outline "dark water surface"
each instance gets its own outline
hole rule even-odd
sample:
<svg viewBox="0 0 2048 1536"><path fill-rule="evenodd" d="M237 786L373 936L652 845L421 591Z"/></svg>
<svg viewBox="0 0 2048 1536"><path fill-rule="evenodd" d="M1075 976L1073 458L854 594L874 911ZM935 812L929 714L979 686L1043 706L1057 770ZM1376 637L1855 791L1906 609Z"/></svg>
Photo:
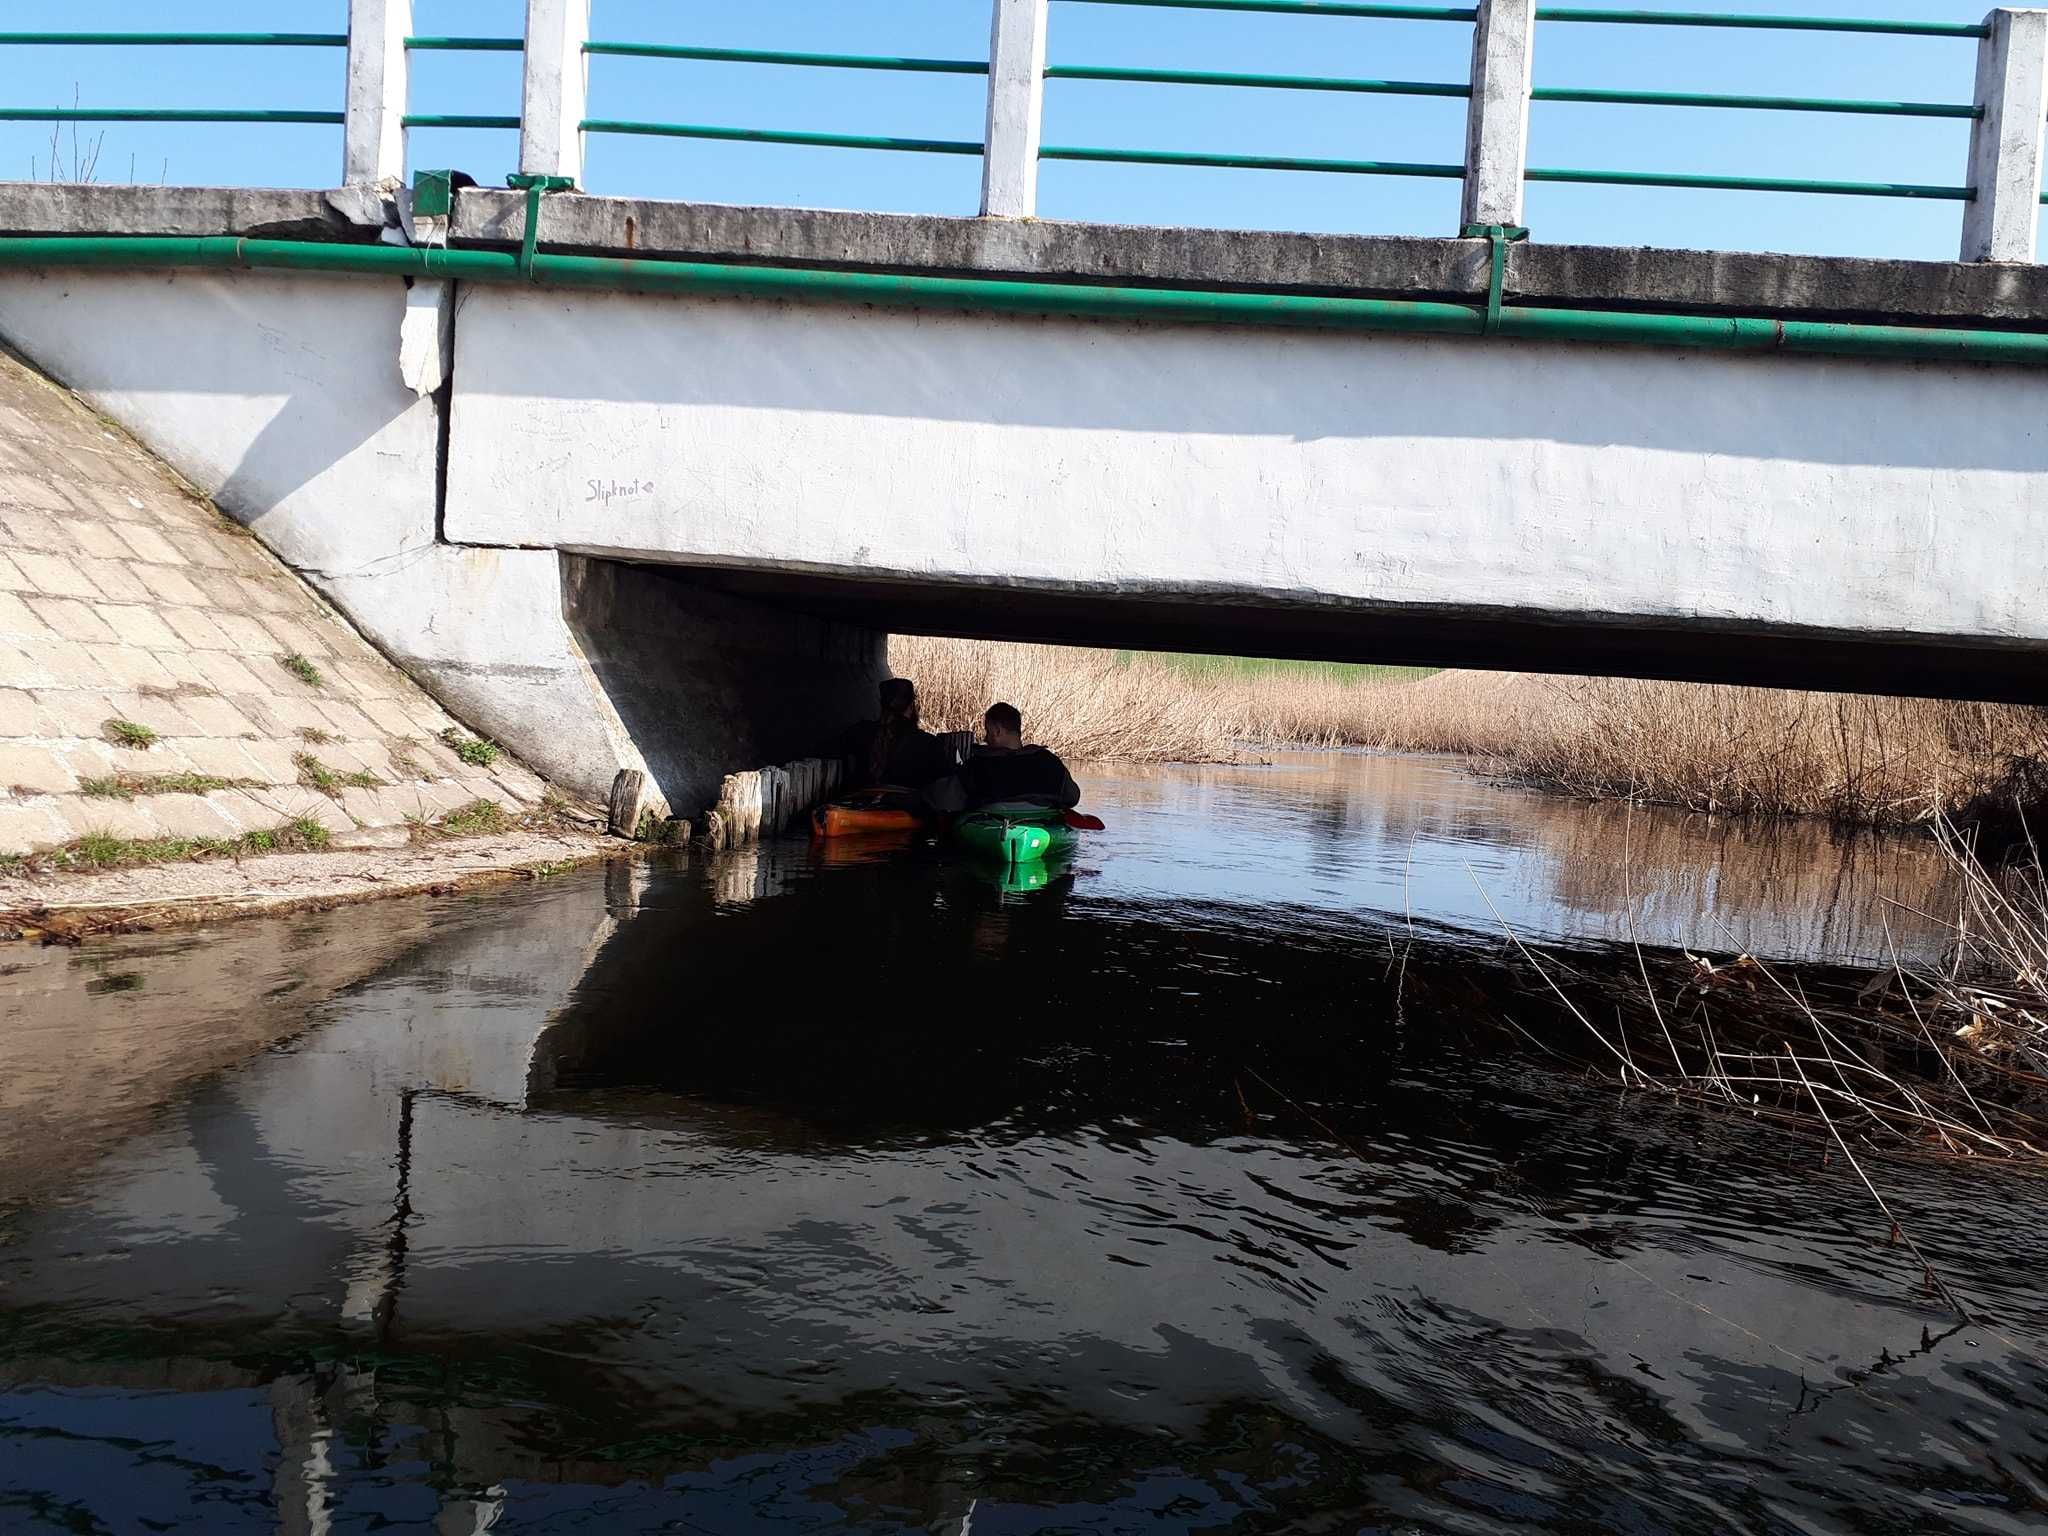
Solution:
<svg viewBox="0 0 2048 1536"><path fill-rule="evenodd" d="M916 848L821 860L804 844L587 873L481 897L402 902L0 959L0 1530L892 1532L2042 1531L2048 1523L2048 1185L2005 1168L1872 1158L1886 1196L1977 1317L1959 1325L1838 1158L1767 1123L1627 1099L1498 1024L1545 1032L1502 951L1493 907L1523 935L1581 946L1615 938L1841 962L1932 951L1934 930L1882 896L1938 909L1941 874L1919 847L1727 830L1491 789L1426 760L1297 757L1272 767L1096 776L1089 801L1111 824L1067 875L1015 892Z"/></svg>

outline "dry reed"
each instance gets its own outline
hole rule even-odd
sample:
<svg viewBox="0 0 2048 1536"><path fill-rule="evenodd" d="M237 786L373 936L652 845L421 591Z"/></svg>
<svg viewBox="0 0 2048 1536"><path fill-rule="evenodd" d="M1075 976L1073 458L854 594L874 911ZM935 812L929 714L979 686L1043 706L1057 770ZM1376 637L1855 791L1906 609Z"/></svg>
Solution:
<svg viewBox="0 0 2048 1536"><path fill-rule="evenodd" d="M1845 824L1902 825L1994 805L2048 800L2048 711L2035 708L1631 680L1561 678L1518 673L1446 672L1408 682L1356 681L1334 671L1192 672L1152 658L1051 646L898 637L890 651L895 670L918 680L928 722L938 729L971 729L988 703L1002 697L1019 706L1034 737L1073 759L1150 762L1231 760L1251 745L1345 747L1461 754L1506 777L1589 798L1626 798L1716 814L1815 814Z"/></svg>
<svg viewBox="0 0 2048 1536"><path fill-rule="evenodd" d="M1746 954L1717 960L1703 955L1634 952L1625 971L1612 958L1533 951L1501 923L1520 962L1581 1032L1585 1064L1628 1089L1726 1108L1793 1127L1820 1129L1855 1163L1844 1134L1869 1149L2017 1160L2041 1167L2048 1158L2048 907L2039 862L2023 870L1992 871L1944 819L1936 828L1960 897L1948 959L1941 966L1912 970L1897 959L1879 974L1777 969Z"/></svg>

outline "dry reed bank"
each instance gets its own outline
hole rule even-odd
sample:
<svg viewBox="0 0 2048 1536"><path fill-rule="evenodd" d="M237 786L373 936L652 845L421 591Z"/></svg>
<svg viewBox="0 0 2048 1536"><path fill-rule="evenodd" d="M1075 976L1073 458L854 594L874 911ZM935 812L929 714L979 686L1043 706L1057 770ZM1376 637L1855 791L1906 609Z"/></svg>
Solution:
<svg viewBox="0 0 2048 1536"><path fill-rule="evenodd" d="M1156 657L1075 648L899 637L890 646L893 668L918 682L928 727L970 729L990 701L1003 697L1023 710L1031 737L1081 761L1218 761L1240 756L1248 746L1343 746L1465 754L1492 772L1557 791L1594 798L1627 797L1716 814L1811 814L1850 824L1898 825L2048 803L2048 709L1625 680L1560 678L1518 673L1442 672L1414 681L1373 682L1335 669L1242 671L1182 668Z"/></svg>

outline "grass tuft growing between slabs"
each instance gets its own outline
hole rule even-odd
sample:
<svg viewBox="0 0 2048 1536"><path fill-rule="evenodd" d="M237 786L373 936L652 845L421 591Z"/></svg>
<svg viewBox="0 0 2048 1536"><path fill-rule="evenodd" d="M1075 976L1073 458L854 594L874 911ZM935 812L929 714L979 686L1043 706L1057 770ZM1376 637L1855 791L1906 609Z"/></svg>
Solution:
<svg viewBox="0 0 2048 1536"><path fill-rule="evenodd" d="M315 663L300 653L290 652L278 657L279 666L306 685L317 688L323 685L324 679Z"/></svg>
<svg viewBox="0 0 2048 1536"><path fill-rule="evenodd" d="M407 824L414 844L426 844L444 839L497 835L515 832L569 832L588 831L602 822L551 788L536 807L523 813L508 810L496 800L481 797L433 819L422 816L408 817Z"/></svg>
<svg viewBox="0 0 2048 1536"><path fill-rule="evenodd" d="M121 718L113 718L104 722L102 729L104 736L113 744L139 750L146 750L153 747L159 739L157 733L148 726Z"/></svg>
<svg viewBox="0 0 2048 1536"><path fill-rule="evenodd" d="M525 828L528 820L510 815L495 799L479 798L447 812L437 819L414 817L407 819L414 843L432 842L439 839L492 835Z"/></svg>
<svg viewBox="0 0 2048 1536"><path fill-rule="evenodd" d="M303 816L271 829L247 832L233 838L206 837L143 839L126 838L107 831L91 831L61 847L29 855L0 860L0 873L15 875L100 871L221 858L233 859L270 853L324 851L331 847L331 833L317 820Z"/></svg>
<svg viewBox="0 0 2048 1536"><path fill-rule="evenodd" d="M464 764L484 768L490 767L500 755L501 749L491 741L468 736L454 726L441 732L441 738Z"/></svg>
<svg viewBox="0 0 2048 1536"><path fill-rule="evenodd" d="M329 767L311 753L295 754L293 761L299 772L298 782L303 786L314 789L334 799L339 799L343 788L372 789L382 787L383 781L367 771L338 771Z"/></svg>
<svg viewBox="0 0 2048 1536"><path fill-rule="evenodd" d="M189 772L174 772L157 775L120 774L80 779L79 791L84 797L130 801L139 796L163 794L205 794L227 789L263 787L259 780L235 779Z"/></svg>

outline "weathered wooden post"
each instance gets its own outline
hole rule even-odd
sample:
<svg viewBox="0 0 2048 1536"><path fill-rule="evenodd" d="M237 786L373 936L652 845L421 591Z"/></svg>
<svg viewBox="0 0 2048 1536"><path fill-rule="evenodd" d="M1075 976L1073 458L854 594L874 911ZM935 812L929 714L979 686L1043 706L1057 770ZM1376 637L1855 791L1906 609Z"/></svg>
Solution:
<svg viewBox="0 0 2048 1536"><path fill-rule="evenodd" d="M607 819L608 830L614 835L627 838L639 838L650 821L664 826L672 814L672 809L653 781L641 770L622 769L616 774L609 799Z"/></svg>

